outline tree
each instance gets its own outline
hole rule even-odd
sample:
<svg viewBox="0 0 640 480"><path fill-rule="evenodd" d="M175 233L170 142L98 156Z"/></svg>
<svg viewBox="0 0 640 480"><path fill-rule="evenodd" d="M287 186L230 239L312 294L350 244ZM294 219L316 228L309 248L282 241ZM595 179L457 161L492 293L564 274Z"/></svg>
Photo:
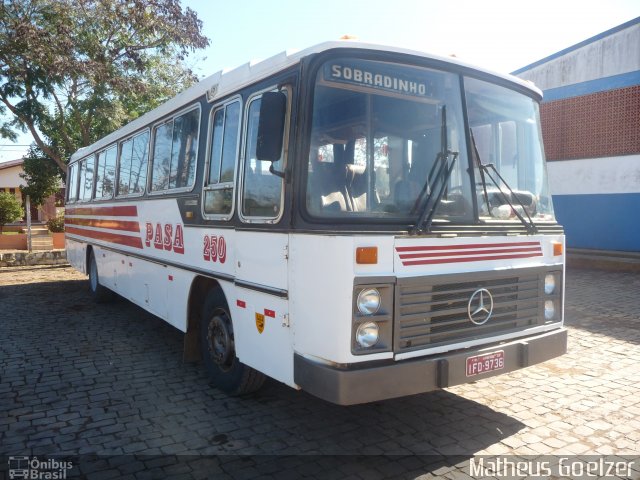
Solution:
<svg viewBox="0 0 640 480"><path fill-rule="evenodd" d="M5 192L0 192L0 232L1 234L5 224L13 222L23 217L24 212L20 203L13 194Z"/></svg>
<svg viewBox="0 0 640 480"><path fill-rule="evenodd" d="M88 145L153 108L195 82L197 78L185 63L187 54L208 45L210 41L201 34L202 23L190 7L183 11L179 0L4 0L0 10L0 113L5 119L0 125L0 136L15 138L16 131L29 131L39 149L65 173L67 158L80 147Z"/></svg>
<svg viewBox="0 0 640 480"><path fill-rule="evenodd" d="M63 179L60 174L60 170L57 165L48 158L39 148L32 146L24 158L23 168L24 172L19 175L26 181L26 186L21 186L22 194L30 197L31 204L38 206L43 205L47 198L59 191Z"/></svg>

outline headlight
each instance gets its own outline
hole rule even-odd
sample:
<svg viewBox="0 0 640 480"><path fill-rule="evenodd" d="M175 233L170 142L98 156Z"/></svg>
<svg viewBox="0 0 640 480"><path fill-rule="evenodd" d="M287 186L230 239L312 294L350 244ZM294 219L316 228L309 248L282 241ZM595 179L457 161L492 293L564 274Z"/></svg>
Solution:
<svg viewBox="0 0 640 480"><path fill-rule="evenodd" d="M366 348L374 346L378 342L379 334L379 329L376 323L372 322L367 322L359 326L356 332L356 340L359 346Z"/></svg>
<svg viewBox="0 0 640 480"><path fill-rule="evenodd" d="M550 300L546 300L544 304L544 313L545 319L550 320L554 318L555 314L555 305L554 301Z"/></svg>
<svg viewBox="0 0 640 480"><path fill-rule="evenodd" d="M357 307L359 312L363 315L372 315L378 312L381 302L381 297L379 291L374 288L362 290L358 295L357 300Z"/></svg>
<svg viewBox="0 0 640 480"><path fill-rule="evenodd" d="M552 274L548 274L545 276L544 283L544 290L545 294L552 294L555 290L556 285L555 276Z"/></svg>

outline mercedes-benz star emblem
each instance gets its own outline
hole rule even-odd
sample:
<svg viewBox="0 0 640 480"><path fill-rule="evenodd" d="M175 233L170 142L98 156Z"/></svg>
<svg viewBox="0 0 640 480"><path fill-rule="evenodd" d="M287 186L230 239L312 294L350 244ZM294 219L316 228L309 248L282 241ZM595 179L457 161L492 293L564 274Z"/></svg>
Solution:
<svg viewBox="0 0 640 480"><path fill-rule="evenodd" d="M483 325L489 320L492 314L494 304L492 294L486 289L482 288L475 291L471 296L468 303L468 317L471 322L477 325Z"/></svg>

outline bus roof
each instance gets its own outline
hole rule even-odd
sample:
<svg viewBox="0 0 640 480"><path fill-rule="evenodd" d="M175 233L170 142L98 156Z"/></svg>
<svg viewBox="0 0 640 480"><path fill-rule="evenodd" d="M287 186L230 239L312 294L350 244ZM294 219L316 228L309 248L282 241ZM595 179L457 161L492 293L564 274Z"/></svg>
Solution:
<svg viewBox="0 0 640 480"><path fill-rule="evenodd" d="M221 70L200 81L159 106L134 120L128 124L86 147L82 147L71 156L70 163L97 151L154 123L171 113L209 93L215 98L220 98L298 63L306 56L334 49L354 49L373 50L404 54L440 61L486 73L526 88L541 97L543 93L530 82L508 74L498 73L461 61L454 57L445 57L409 49L355 41L350 39L325 42L302 50L285 51L263 60L249 62L233 69Z"/></svg>

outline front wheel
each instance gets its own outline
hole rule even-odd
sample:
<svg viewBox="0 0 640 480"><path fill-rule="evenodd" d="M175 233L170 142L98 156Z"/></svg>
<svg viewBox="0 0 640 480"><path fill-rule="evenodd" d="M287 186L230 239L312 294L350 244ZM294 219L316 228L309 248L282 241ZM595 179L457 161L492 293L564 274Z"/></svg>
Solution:
<svg viewBox="0 0 640 480"><path fill-rule="evenodd" d="M241 395L250 393L259 389L264 382L265 378L263 374L240 362L235 353L235 341L232 322L227 303L221 289L216 289L209 292L203 306L200 329L201 347L204 363L212 383L218 388L232 395Z"/></svg>

